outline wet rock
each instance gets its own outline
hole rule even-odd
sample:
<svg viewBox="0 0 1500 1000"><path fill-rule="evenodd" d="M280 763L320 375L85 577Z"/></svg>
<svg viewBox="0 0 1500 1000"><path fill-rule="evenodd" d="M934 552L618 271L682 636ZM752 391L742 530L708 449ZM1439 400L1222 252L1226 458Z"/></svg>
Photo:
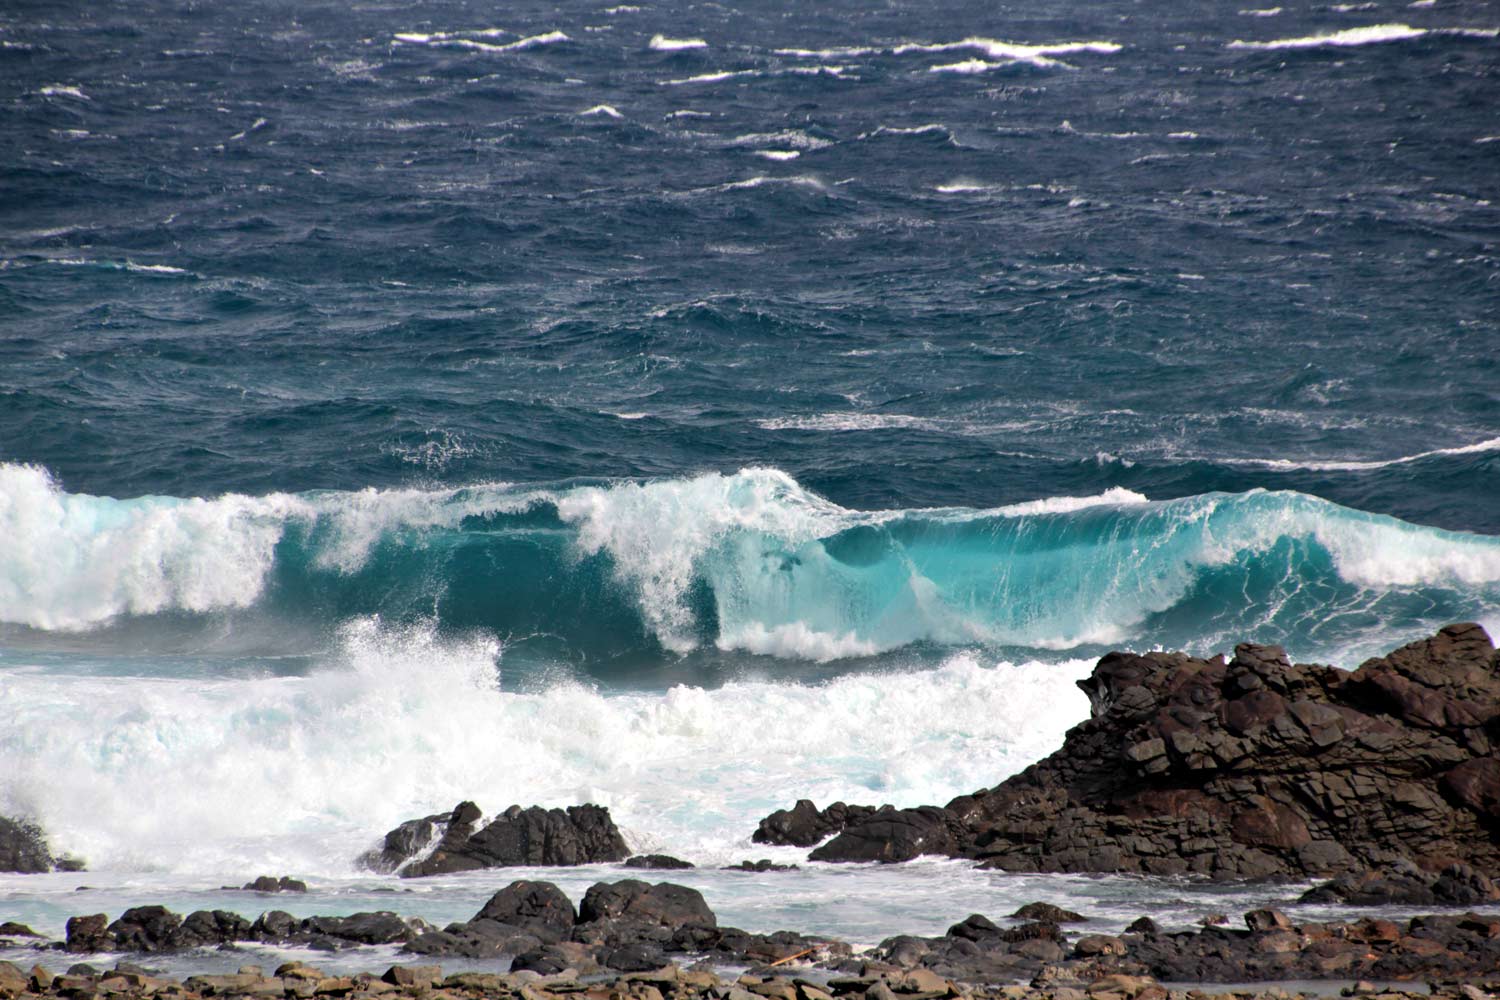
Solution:
<svg viewBox="0 0 1500 1000"><path fill-rule="evenodd" d="M516 881L493 895L470 922L489 921L535 934L542 939L553 942L566 938L579 917L570 899L556 886L548 882Z"/></svg>
<svg viewBox="0 0 1500 1000"><path fill-rule="evenodd" d="M114 939L108 932L109 919L105 913L72 917L65 923L66 949L71 952L80 953L89 953L110 950L114 944Z"/></svg>
<svg viewBox="0 0 1500 1000"><path fill-rule="evenodd" d="M1364 906L1377 905L1472 905L1500 900L1500 889L1495 882L1469 865L1457 863L1448 866L1436 874L1423 870L1407 859L1396 859L1382 868L1347 874L1317 886L1301 895L1300 902Z"/></svg>
<svg viewBox="0 0 1500 1000"><path fill-rule="evenodd" d="M170 938L170 947L175 948L198 948L222 945L253 938L253 924L240 915L228 911L217 910L213 911L195 911L186 917Z"/></svg>
<svg viewBox="0 0 1500 1000"><path fill-rule="evenodd" d="M757 861L745 860L735 865L724 866L722 870L730 871L763 872L777 872L799 870L799 866L792 864L779 864L767 859L761 859Z"/></svg>
<svg viewBox="0 0 1500 1000"><path fill-rule="evenodd" d="M371 945L404 942L415 936L412 927L400 917L390 911L376 911L336 917L318 916L308 918L301 923L300 932L304 935Z"/></svg>
<svg viewBox="0 0 1500 1000"><path fill-rule="evenodd" d="M494 867L521 866L562 866L623 861L630 853L606 808L594 805L573 806L565 810L512 806L484 827L476 829L481 818L478 808L471 802L460 803L450 814L410 821L387 833L382 850L363 856L365 865L381 871L394 871L403 877L417 877ZM426 857L418 856L432 846Z"/></svg>
<svg viewBox="0 0 1500 1000"><path fill-rule="evenodd" d="M851 806L838 801L820 811L812 801L804 799L799 801L789 810L779 810L763 819L752 836L752 841L771 845L811 847L841 831L850 823L862 820L875 812L875 807L855 805Z"/></svg>
<svg viewBox="0 0 1500 1000"><path fill-rule="evenodd" d="M713 927L717 925L716 917L697 890L670 883L649 884L639 880L624 880L616 883L597 883L587 891L579 909L578 924L623 920L670 928L689 926Z"/></svg>
<svg viewBox="0 0 1500 1000"><path fill-rule="evenodd" d="M251 882L244 884L240 889L266 893L291 892L304 893L308 890L305 882L285 876L277 878L270 876L259 876Z"/></svg>
<svg viewBox="0 0 1500 1000"><path fill-rule="evenodd" d="M626 867L632 868L654 870L683 870L695 868L694 864L671 856L658 854L632 856L624 862Z"/></svg>
<svg viewBox="0 0 1500 1000"><path fill-rule="evenodd" d="M1231 879L1331 877L1382 868L1403 855L1421 865L1430 895L1397 886L1409 902L1437 901L1432 875L1454 864L1468 864L1481 879L1500 877L1500 756L1490 742L1500 723L1500 655L1480 625L1458 624L1363 664L1351 674L1316 664L1293 664L1279 647L1241 643L1230 660L1164 652L1107 654L1080 685L1090 697L1092 717L1070 730L1061 749L996 787L919 809L881 808L843 821L843 829L810 855L820 861L902 861L925 853L970 858L986 867L1018 872L1112 871ZM828 818L806 801L764 820L757 835L777 843L801 843L834 829ZM1486 885L1463 874L1444 882L1453 899L1485 899Z"/></svg>
<svg viewBox="0 0 1500 1000"><path fill-rule="evenodd" d="M900 810L884 805L857 822L852 823L827 843L811 852L809 860L843 862L874 861L888 863L907 861L924 854L951 854L959 850L958 819L948 810L930 806Z"/></svg>
<svg viewBox="0 0 1500 1000"><path fill-rule="evenodd" d="M26 925L11 921L0 922L0 937L28 937L37 938L42 937Z"/></svg>
<svg viewBox="0 0 1500 1000"><path fill-rule="evenodd" d="M359 859L364 866L381 873L394 873L430 848L437 852L446 847L451 851L459 850L472 834L482 813L478 806L469 800L458 804L451 812L437 814L404 822L386 834L380 850L366 853Z"/></svg>
<svg viewBox="0 0 1500 1000"><path fill-rule="evenodd" d="M1057 924L1075 922L1086 922L1088 918L1078 913L1044 902L1033 902L1024 905L1011 914L1012 918Z"/></svg>

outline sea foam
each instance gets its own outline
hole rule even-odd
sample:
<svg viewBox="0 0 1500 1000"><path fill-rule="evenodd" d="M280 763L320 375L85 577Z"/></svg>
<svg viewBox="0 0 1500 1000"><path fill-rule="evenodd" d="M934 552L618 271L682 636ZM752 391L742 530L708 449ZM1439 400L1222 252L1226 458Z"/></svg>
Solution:
<svg viewBox="0 0 1500 1000"><path fill-rule="evenodd" d="M800 797L907 805L939 801L994 783L1052 749L1088 707L1073 683L1089 664L997 664L959 653L934 670L851 675L810 686L744 679L715 689L679 685L659 694L608 694L566 680L531 692L506 690L503 647L490 638L443 639L429 626L389 627L372 618L347 622L323 665L306 677L189 682L12 670L0 695L0 742L9 765L0 780L0 809L37 815L55 840L99 868L211 873L234 877L266 868L319 876L348 873L355 857L394 824L472 799L491 811L516 803L564 806L589 801L607 805L633 845L649 844L706 864L738 860L759 817Z"/></svg>

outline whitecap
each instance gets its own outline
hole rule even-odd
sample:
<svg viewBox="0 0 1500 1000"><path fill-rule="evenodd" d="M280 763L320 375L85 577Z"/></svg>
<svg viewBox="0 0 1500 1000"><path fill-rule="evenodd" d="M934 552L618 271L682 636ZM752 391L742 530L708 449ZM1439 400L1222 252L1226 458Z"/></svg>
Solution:
<svg viewBox="0 0 1500 1000"><path fill-rule="evenodd" d="M1263 42L1237 40L1227 43L1227 47L1233 49L1259 50L1304 49L1322 47L1343 47L1385 43L1420 38L1430 33L1425 29L1416 28L1403 24L1384 24L1347 29L1324 34L1274 40Z"/></svg>
<svg viewBox="0 0 1500 1000"><path fill-rule="evenodd" d="M52 84L41 88L38 93L44 96L67 97L84 101L92 100L80 87L60 84Z"/></svg>
<svg viewBox="0 0 1500 1000"><path fill-rule="evenodd" d="M1384 460L1315 459L1303 460L1243 458L1218 458L1211 460L1220 464L1259 467L1278 470L1337 471L1365 471L1398 466L1427 460L1433 458L1500 451L1500 436L1468 445L1431 450Z"/></svg>
<svg viewBox="0 0 1500 1000"><path fill-rule="evenodd" d="M678 39L668 37L661 34L656 34L650 39L649 48L655 51L678 51L708 48L707 42L703 39L699 38Z"/></svg>
<svg viewBox="0 0 1500 1000"><path fill-rule="evenodd" d="M675 86L702 83L709 83L720 82L736 78L759 75L759 71L753 70L740 70L738 71L723 71L701 74L689 77L660 81L660 85L667 86Z"/></svg>
<svg viewBox="0 0 1500 1000"><path fill-rule="evenodd" d="M601 104L592 107L579 113L580 116L592 116L601 115L616 119L624 117L617 109L609 105Z"/></svg>

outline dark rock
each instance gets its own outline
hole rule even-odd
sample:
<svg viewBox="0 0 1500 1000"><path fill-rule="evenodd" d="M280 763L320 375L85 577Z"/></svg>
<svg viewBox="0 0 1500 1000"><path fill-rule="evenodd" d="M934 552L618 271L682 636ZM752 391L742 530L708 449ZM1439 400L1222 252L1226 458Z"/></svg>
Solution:
<svg viewBox="0 0 1500 1000"><path fill-rule="evenodd" d="M244 885L240 889L266 893L289 892L303 893L307 891L307 885L303 881L284 876L279 878L268 876L260 876L251 882Z"/></svg>
<svg viewBox="0 0 1500 1000"><path fill-rule="evenodd" d="M752 842L786 846L812 847L832 835L842 831L849 823L862 820L875 812L875 807L858 805L852 806L837 801L824 810L818 810L812 800L799 800L790 810L780 810L763 819L752 836Z"/></svg>
<svg viewBox="0 0 1500 1000"><path fill-rule="evenodd" d="M735 865L725 866L722 870L731 871L762 872L777 872L799 870L799 866L792 864L783 864L775 863L768 859L761 859L757 861L745 860Z"/></svg>
<svg viewBox="0 0 1500 1000"><path fill-rule="evenodd" d="M381 849L364 854L359 860L367 867L380 873L393 873L429 848L457 850L471 836L482 813L478 806L469 800L460 803L450 812L407 821L386 834Z"/></svg>
<svg viewBox="0 0 1500 1000"><path fill-rule="evenodd" d="M1061 749L994 788L959 797L945 805L844 814L842 830L810 855L820 861L902 861L926 853L974 859L983 867L1019 872L1111 871L1233 879L1331 877L1387 867L1395 857L1415 858L1425 871L1423 892L1397 887L1412 904L1437 900L1432 874L1462 862L1484 878L1500 877L1500 751L1500 657L1478 625L1459 624L1365 663L1351 674L1320 665L1292 664L1280 648L1242 643L1229 661L1164 652L1107 654L1080 685L1090 697L1092 717L1070 730ZM833 820L806 801L764 820L756 838L777 843L809 843L837 828ZM1457 876L1444 883L1455 898L1485 898L1485 885ZM1369 899L1393 897L1389 887L1367 885Z"/></svg>
<svg viewBox="0 0 1500 1000"><path fill-rule="evenodd" d="M0 816L0 872L28 874L44 873L52 870L54 861L42 830L32 822Z"/></svg>
<svg viewBox="0 0 1500 1000"><path fill-rule="evenodd" d="M1033 902L1024 905L1014 912L1010 917L1031 921L1040 921L1056 924L1075 922L1084 922L1089 919L1082 915L1045 902Z"/></svg>
<svg viewBox="0 0 1500 1000"><path fill-rule="evenodd" d="M579 917L569 897L553 884L546 882L516 881L493 895L472 921L490 921L536 934L550 943L566 938Z"/></svg>
<svg viewBox="0 0 1500 1000"><path fill-rule="evenodd" d="M113 939L117 948L124 951L153 952L169 950L173 947L172 940L182 922L182 917L157 904L128 909L108 927L108 933Z"/></svg>
<svg viewBox="0 0 1500 1000"><path fill-rule="evenodd" d="M585 924L601 921L627 919L634 922L670 928L689 926L715 927L717 923L715 916L697 890L670 883L649 884L638 880L625 880L615 883L597 883L588 890L579 909L578 924Z"/></svg>
<svg viewBox="0 0 1500 1000"><path fill-rule="evenodd" d="M1126 927L1126 933L1148 935L1155 935L1160 933L1160 929L1156 922L1151 918L1147 916L1141 916Z"/></svg>
<svg viewBox="0 0 1500 1000"><path fill-rule="evenodd" d="M959 840L955 833L957 818L948 810L930 806L900 810L884 805L856 823L851 824L831 840L811 853L809 860L843 862L876 861L886 863L903 862L924 854L950 854L959 850Z"/></svg>
<svg viewBox="0 0 1500 1000"><path fill-rule="evenodd" d="M251 938L253 934L253 924L238 914L222 910L200 911L189 914L170 937L170 948L197 948L223 945Z"/></svg>
<svg viewBox="0 0 1500 1000"><path fill-rule="evenodd" d="M962 921L950 927L946 933L948 937L959 938L975 941L982 941L998 938L1001 933L1001 929L987 918L979 914L972 914Z"/></svg>
<svg viewBox="0 0 1500 1000"><path fill-rule="evenodd" d="M450 813L407 822L386 835L383 850L365 855L362 862L378 871L395 871L403 877L417 877L493 867L522 866L562 866L623 861L630 853L606 808L594 805L571 806L567 810L512 806L485 827L475 830L481 813L472 802L461 803ZM419 855L429 847L433 849L424 857Z"/></svg>
<svg viewBox="0 0 1500 1000"><path fill-rule="evenodd" d="M300 923L295 917L285 911L273 910L261 915L252 925L252 936L271 941L280 941L288 939L298 930Z"/></svg>
<svg viewBox="0 0 1500 1000"><path fill-rule="evenodd" d="M30 937L37 938L42 937L26 925L10 921L0 922L0 937Z"/></svg>
<svg viewBox="0 0 1500 1000"><path fill-rule="evenodd" d="M382 981L398 987L412 987L418 989L430 989L443 980L441 967L436 965L391 965L381 977Z"/></svg>
<svg viewBox="0 0 1500 1000"><path fill-rule="evenodd" d="M660 946L650 942L632 942L605 951L601 957L601 964L610 969L626 972L639 972L653 970L661 967L666 961L666 954Z"/></svg>
<svg viewBox="0 0 1500 1000"><path fill-rule="evenodd" d="M630 868L656 870L682 870L696 868L694 864L671 856L659 854L633 856L625 860L624 865Z"/></svg>
<svg viewBox="0 0 1500 1000"><path fill-rule="evenodd" d="M86 953L109 950L114 944L113 938L107 933L108 921L107 915L101 913L87 916L77 916L69 918L66 924L66 949L71 952Z"/></svg>
<svg viewBox="0 0 1500 1000"><path fill-rule="evenodd" d="M303 921L300 929L302 933L332 939L336 941L346 941L362 944L386 944L406 941L415 936L411 927L400 917L390 911L375 911L337 917L315 916Z"/></svg>

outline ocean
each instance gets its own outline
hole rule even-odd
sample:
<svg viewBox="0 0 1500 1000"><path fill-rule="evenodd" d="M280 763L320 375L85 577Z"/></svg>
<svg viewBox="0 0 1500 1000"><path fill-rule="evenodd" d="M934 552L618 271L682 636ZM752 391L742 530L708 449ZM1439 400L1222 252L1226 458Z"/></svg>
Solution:
<svg viewBox="0 0 1500 1000"><path fill-rule="evenodd" d="M937 858L894 867L808 865L802 851L750 844L758 818L802 798L917 806L992 785L1054 749L1089 709L1075 682L1110 648L1221 652L1250 639L1345 668L1460 619L1500 626L1500 10L1482 1L1149 5L1127 0L640 4L296 3L142 0L106 5L14 1L0 11L0 814L34 817L88 872L0 876L0 915L58 936L68 915L140 905L325 914L383 908L442 922L466 918L513 877L550 877L573 895L625 868L485 872L405 882L360 871L354 860L398 822L454 806L606 804L632 846L698 862L672 879L700 888L724 924L834 934L863 945L1048 898L1120 926L1147 910L1167 925L1291 898L1289 887L986 872ZM265 873L309 881L295 900L224 890ZM754 875L718 867L767 855L801 869ZM237 967L240 957L171 958L192 968Z"/></svg>

